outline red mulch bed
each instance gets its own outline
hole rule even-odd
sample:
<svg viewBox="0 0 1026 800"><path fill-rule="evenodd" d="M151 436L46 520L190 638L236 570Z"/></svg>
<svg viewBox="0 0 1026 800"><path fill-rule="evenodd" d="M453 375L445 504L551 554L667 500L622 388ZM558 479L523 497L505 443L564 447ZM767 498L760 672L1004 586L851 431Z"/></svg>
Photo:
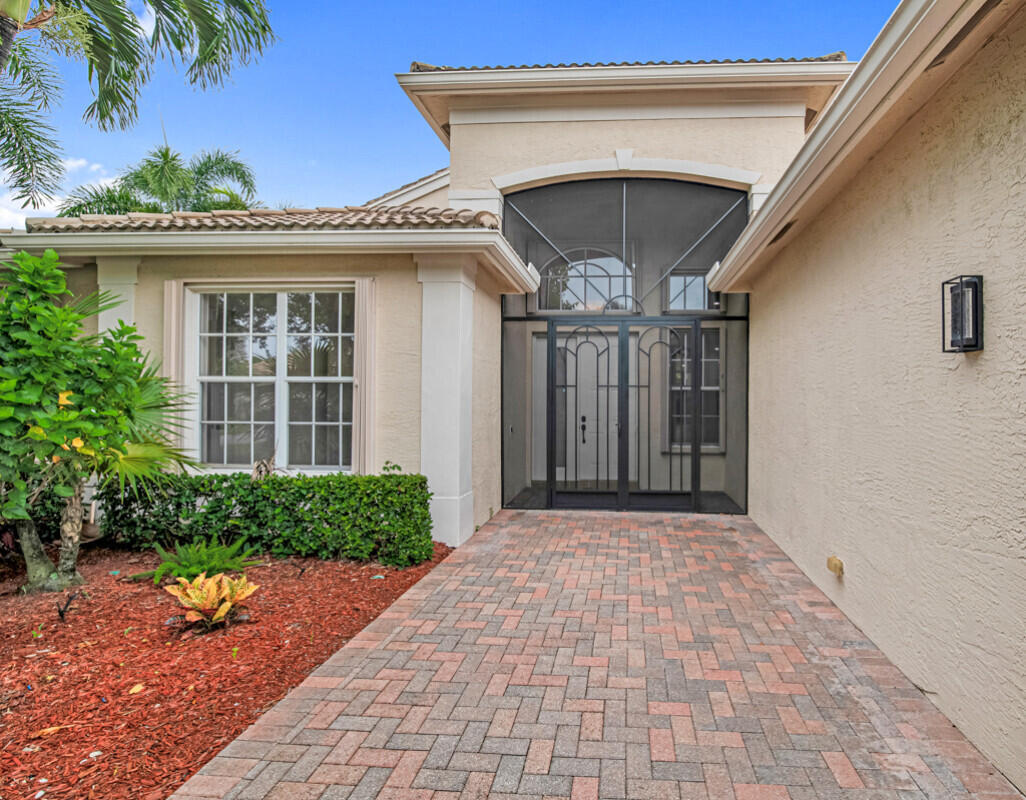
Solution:
<svg viewBox="0 0 1026 800"><path fill-rule="evenodd" d="M433 560L409 569L311 559L270 560L246 573L260 588L246 603L251 620L205 636L183 635L179 626L164 624L179 612L177 601L150 581L127 582L124 576L156 567L154 555L88 547L80 558L80 570L87 582L61 623L55 604L70 595L17 596L19 576L0 570L0 798L131 798L141 800L163 799L445 557L451 549L436 542Z"/></svg>

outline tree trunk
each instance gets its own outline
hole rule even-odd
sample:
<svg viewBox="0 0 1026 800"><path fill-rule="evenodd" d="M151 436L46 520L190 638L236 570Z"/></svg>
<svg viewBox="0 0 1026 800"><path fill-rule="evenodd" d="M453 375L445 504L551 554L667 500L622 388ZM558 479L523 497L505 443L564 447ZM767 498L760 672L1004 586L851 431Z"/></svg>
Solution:
<svg viewBox="0 0 1026 800"><path fill-rule="evenodd" d="M0 72L5 71L8 62L10 58L11 51L15 37L19 30L19 23L4 14L0 13Z"/></svg>
<svg viewBox="0 0 1026 800"><path fill-rule="evenodd" d="M76 567L81 538L83 519L82 506L84 486L82 482L78 482L75 486L73 495L67 498L61 516L60 532L61 544L57 568L58 577L65 587L83 583L84 579L78 573Z"/></svg>
<svg viewBox="0 0 1026 800"><path fill-rule="evenodd" d="M60 590L57 571L51 559L47 556L32 519L16 520L16 527L20 548L26 564L27 575L25 584L22 588L22 592L56 591Z"/></svg>

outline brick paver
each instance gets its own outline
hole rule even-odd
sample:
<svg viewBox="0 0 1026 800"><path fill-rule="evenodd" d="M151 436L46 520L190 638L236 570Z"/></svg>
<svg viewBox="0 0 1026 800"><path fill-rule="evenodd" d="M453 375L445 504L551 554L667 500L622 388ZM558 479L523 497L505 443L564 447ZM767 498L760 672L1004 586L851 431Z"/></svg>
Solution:
<svg viewBox="0 0 1026 800"><path fill-rule="evenodd" d="M188 781L173 798L356 800L360 798L447 800L490 797L581 798L677 798L681 800L1014 800L1022 797L758 528L744 518L640 514L504 511Z"/></svg>

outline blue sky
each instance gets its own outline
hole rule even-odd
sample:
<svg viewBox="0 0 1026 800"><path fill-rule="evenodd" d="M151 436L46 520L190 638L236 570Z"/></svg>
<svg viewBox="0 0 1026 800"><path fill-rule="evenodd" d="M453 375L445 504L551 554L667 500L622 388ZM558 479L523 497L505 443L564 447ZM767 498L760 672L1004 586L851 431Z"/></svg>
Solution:
<svg viewBox="0 0 1026 800"><path fill-rule="evenodd" d="M68 186L112 176L162 140L162 120L171 145L185 154L213 146L239 151L256 169L260 200L270 206L354 205L443 166L447 161L446 150L399 88L393 74L407 70L412 59L439 64L481 65L559 62L810 56L841 50L859 59L892 12L897 0L762 0L611 2L604 0L522 0L518 3L467 1L455 2L334 2L330 0L268 0L278 41L259 62L238 70L228 86L206 93L190 88L170 64L159 65L145 91L137 126L125 132L100 132L80 120L91 94L81 64L62 64L66 83L64 104L54 117L69 165ZM0 227L20 224L22 212L0 188Z"/></svg>

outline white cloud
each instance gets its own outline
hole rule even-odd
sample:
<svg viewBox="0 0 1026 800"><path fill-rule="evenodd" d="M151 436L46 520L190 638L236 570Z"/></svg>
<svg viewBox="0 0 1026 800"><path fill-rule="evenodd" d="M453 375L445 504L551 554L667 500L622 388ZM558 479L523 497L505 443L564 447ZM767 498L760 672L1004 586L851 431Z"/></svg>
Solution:
<svg viewBox="0 0 1026 800"><path fill-rule="evenodd" d="M150 4L136 0L132 4L132 9L136 16L147 37L152 37L155 24L155 16Z"/></svg>
<svg viewBox="0 0 1026 800"><path fill-rule="evenodd" d="M0 229L14 228L24 229L26 217L42 217L55 216L64 197L60 195L45 203L40 208L23 208L21 199L16 200L13 192L6 186L7 176L0 172ZM72 173L87 167L89 172L93 173L90 184L99 186L110 185L118 179L112 176L106 176L103 165L84 158L70 158L63 161L67 173ZM78 182L72 181L71 186Z"/></svg>
<svg viewBox="0 0 1026 800"><path fill-rule="evenodd" d="M57 198L47 203L41 208L21 208L21 201L16 201L11 192L5 191L0 197L0 229L7 228L24 229L26 217L38 217L55 216L61 199Z"/></svg>
<svg viewBox="0 0 1026 800"><path fill-rule="evenodd" d="M61 160L66 173L69 174L86 169L91 172L104 172L104 168L102 164L93 162L86 158L74 157L76 158L68 158Z"/></svg>

